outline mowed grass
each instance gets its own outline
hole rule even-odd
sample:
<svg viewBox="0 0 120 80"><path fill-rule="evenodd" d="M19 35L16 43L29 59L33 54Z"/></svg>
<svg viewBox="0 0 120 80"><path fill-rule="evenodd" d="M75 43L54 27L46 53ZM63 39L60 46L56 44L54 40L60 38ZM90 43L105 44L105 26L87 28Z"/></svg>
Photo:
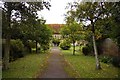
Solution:
<svg viewBox="0 0 120 80"><path fill-rule="evenodd" d="M31 54L30 54L13 62L11 62L9 66L10 66L10 69L8 70L3 71L2 76L4 78L35 78L43 71L46 66L46 61L48 54L47 53L35 54L37 53L33 53Z"/></svg>
<svg viewBox="0 0 120 80"><path fill-rule="evenodd" d="M69 50L62 50L62 53L64 57L66 62L66 63L69 65L65 67L65 69L70 75L70 76L78 78L116 78L120 77L119 73L120 69L115 67L110 64L109 65L104 63L101 63L102 69L100 70L96 70L95 67L95 60L94 56L84 56L80 51L79 53L77 49L77 51L75 56L73 55L72 54L72 48ZM77 47L78 50L79 48ZM74 73L73 71L74 69ZM71 67L68 67L69 66ZM71 68L73 69L70 69Z"/></svg>

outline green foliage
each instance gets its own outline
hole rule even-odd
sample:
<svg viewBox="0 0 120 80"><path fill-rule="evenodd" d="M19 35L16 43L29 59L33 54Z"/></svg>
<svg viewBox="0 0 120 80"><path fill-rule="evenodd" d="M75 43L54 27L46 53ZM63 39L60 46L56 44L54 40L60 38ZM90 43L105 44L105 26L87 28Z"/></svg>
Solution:
<svg viewBox="0 0 120 80"><path fill-rule="evenodd" d="M74 16L75 14L75 20L78 22L88 23L88 25L87 23L88 30L89 28L92 33L92 37L94 50L95 55L96 59L95 57L96 61L96 67L97 69L101 69L100 65L99 67L100 64L98 58L97 54L98 55L96 43L95 39L96 41L96 31L100 31L95 29L97 29L97 27L96 22L100 20L102 20L106 18L105 16L105 14L108 18L109 14L105 13L106 7L103 2L84 2L86 3L82 2L80 3L78 2L74 2L72 5L69 6L72 7L72 6L76 8L73 10L72 11L71 16ZM87 22L89 21L90 23ZM85 23L84 25L86 25ZM75 3L75 6L74 4Z"/></svg>
<svg viewBox="0 0 120 80"><path fill-rule="evenodd" d="M113 57L114 56L109 56L103 55L105 56L100 56L100 61L104 63L111 64L116 67L119 67L120 69L120 60L119 56Z"/></svg>
<svg viewBox="0 0 120 80"><path fill-rule="evenodd" d="M33 41L29 40L25 41L23 41L23 43L25 47L25 52L27 52L31 53L33 51L30 49L35 48L35 43Z"/></svg>
<svg viewBox="0 0 120 80"><path fill-rule="evenodd" d="M119 13L120 9L120 2L115 2L117 3L111 3L114 5L109 8L112 10L109 10L112 15L109 19L108 22L109 22L111 26L110 25L111 30L109 30L110 34L109 35L116 43L117 41L117 43L120 49L120 34L119 36L120 32L119 30L120 26L120 22L119 24L120 20L120 14L119 16L120 12Z"/></svg>
<svg viewBox="0 0 120 80"><path fill-rule="evenodd" d="M28 45L32 48L35 48L35 42L31 41L28 41Z"/></svg>
<svg viewBox="0 0 120 80"><path fill-rule="evenodd" d="M41 28L40 30L42 31L39 31L39 35L38 42L43 49L44 50L50 49L48 48L50 47L49 44L52 38L52 33L51 29L49 29L47 25L44 24ZM45 45L46 45L46 46L45 47Z"/></svg>
<svg viewBox="0 0 120 80"><path fill-rule="evenodd" d="M71 46L70 42L65 40L63 40L60 44L60 48L64 50L69 50Z"/></svg>
<svg viewBox="0 0 120 80"><path fill-rule="evenodd" d="M73 41L80 40L81 37L80 37L82 33L82 23L78 24L77 22L71 22L73 23L68 23L68 25L66 25L61 29L61 33L63 37L64 38L68 38L72 41L75 40Z"/></svg>
<svg viewBox="0 0 120 80"><path fill-rule="evenodd" d="M24 46L21 40L19 39L15 40L11 40L11 47L15 49L13 50L22 51L23 51Z"/></svg>
<svg viewBox="0 0 120 80"><path fill-rule="evenodd" d="M42 10L45 8L49 9L50 5L51 6L49 2L45 1L35 2L6 2L2 1L4 2L2 8L3 16L2 20L3 24L5 23L5 25L1 25L3 26L3 32L4 36L3 34L4 38L8 33L10 35L15 33L10 30L16 31L14 30L19 28L17 27L19 26L13 26L11 25L17 24L17 25L22 22L22 25L25 21L27 24L25 25L30 27L30 25L31 25L32 28L32 25L31 24L35 24L34 23L34 22L37 17L38 16L37 11ZM20 29L23 30L25 29ZM31 19L31 22L30 21Z"/></svg>
<svg viewBox="0 0 120 80"><path fill-rule="evenodd" d="M82 48L82 52L85 56L88 55L93 55L93 47L94 46L90 45L90 43L88 44Z"/></svg>
<svg viewBox="0 0 120 80"><path fill-rule="evenodd" d="M22 39L26 41L27 40L37 41L40 45L41 46L43 46L49 44L52 36L52 33L51 28L50 30L46 24L45 26L45 20L41 19L37 19L34 23L35 24L31 24L33 22L30 20L31 23L30 23L31 25L30 26L26 26L23 32L25 35L26 36ZM27 48L31 48L30 45L25 45L29 47ZM41 48L40 50L42 50Z"/></svg>
<svg viewBox="0 0 120 80"><path fill-rule="evenodd" d="M3 25L2 26L2 35L4 38L5 40L6 38L6 45L8 46L5 46L5 55L3 61L4 59L3 63L4 61L4 69L8 69L9 60L10 40L11 38L15 38L16 39L16 34L17 32L17 36L19 33L20 35L18 36L17 37L17 39L27 40L26 41L32 38L33 41L33 39L36 40L35 36L37 35L33 33L37 31L34 30L37 30L33 27L36 25L36 20L38 17L38 16L37 12L43 10L44 8L44 7L48 9L48 11L50 6L51 6L49 2L49 1L32 2L7 2L3 1L2 0L3 4L1 8L3 15L4 13L2 20L2 24L5 24ZM43 25L43 22L39 22L42 23ZM18 26L19 24L19 28ZM27 30L26 28L27 26Z"/></svg>
<svg viewBox="0 0 120 80"><path fill-rule="evenodd" d="M112 58L108 56L101 56L100 59L101 62L106 63L111 63L112 62Z"/></svg>
<svg viewBox="0 0 120 80"><path fill-rule="evenodd" d="M71 40L70 41L73 43L74 47L73 45L74 48L73 51L73 55L75 55L75 42L81 39L82 37L81 36L83 32L82 28L83 24L81 23L79 24L75 21L74 21L70 23L66 23L68 24L66 25L61 29L61 33L63 37L63 38L67 38Z"/></svg>
<svg viewBox="0 0 120 80"><path fill-rule="evenodd" d="M100 46L98 41L98 45L94 44L97 42L95 40L103 39L109 37L110 37L114 38L118 45L119 47L120 39L119 35L120 33L119 28L120 22L119 24L120 20L120 17L119 19L120 15L119 16L120 12L120 2L113 2L115 3L109 2L86 2L82 1L84 2L74 2L71 4L69 4L70 9L71 8L67 13L68 13L67 16L67 22L70 22L75 20L76 21L79 23L79 22L88 23L87 25L85 24L83 24L87 26L84 26L84 27L87 33L88 31L86 30L90 30L92 32L90 33L89 33L87 38L89 43L90 43L91 46L91 42L94 42L93 43L94 51L95 53L96 61L96 64L100 64L98 63L97 62L99 62L98 58L97 57L98 53L97 51L97 46L99 46ZM93 37L91 37L90 37L91 35L91 33ZM93 41L92 41L91 41L92 39L93 38ZM99 54L101 54L100 51ZM89 20L89 24L88 22Z"/></svg>
<svg viewBox="0 0 120 80"><path fill-rule="evenodd" d="M52 43L58 46L59 46L60 42L60 40L55 38L53 38L52 41Z"/></svg>
<svg viewBox="0 0 120 80"><path fill-rule="evenodd" d="M50 48L49 44L45 44L47 45L42 45L41 47L43 50L44 51L48 50Z"/></svg>
<svg viewBox="0 0 120 80"><path fill-rule="evenodd" d="M11 61L24 56L23 52L24 50L24 46L21 40L19 39L15 40L11 40L10 54L10 59L11 57L10 61Z"/></svg>
<svg viewBox="0 0 120 80"><path fill-rule="evenodd" d="M120 14L119 16L120 12L119 13L120 9L120 2L95 2L91 3L93 2L80 3L80 5L77 1L76 3L78 3L75 8L74 13L71 14L71 16L73 16L75 12L76 15L75 15L77 19L77 20L82 21L91 21L91 24L94 23L93 25L95 26L93 27L90 25L88 26L90 30L95 31L95 33L96 39L101 38L106 38L110 37L110 38L114 39L115 43L116 41L119 47L120 43L120 39L119 35L120 33L119 29L120 25L119 27L120 23L119 24L120 20ZM75 4L71 5L74 6L74 5Z"/></svg>

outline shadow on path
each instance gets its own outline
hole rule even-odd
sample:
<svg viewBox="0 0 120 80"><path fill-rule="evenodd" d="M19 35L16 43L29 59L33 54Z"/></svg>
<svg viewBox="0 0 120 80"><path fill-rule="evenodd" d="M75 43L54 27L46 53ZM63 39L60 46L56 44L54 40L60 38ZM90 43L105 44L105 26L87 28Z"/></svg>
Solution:
<svg viewBox="0 0 120 80"><path fill-rule="evenodd" d="M64 65L63 60L64 60L62 56L60 56L60 51L58 47L53 47L51 50L51 55L48 60L48 67L47 68L43 73L40 78L69 78L69 77L65 71L64 70Z"/></svg>

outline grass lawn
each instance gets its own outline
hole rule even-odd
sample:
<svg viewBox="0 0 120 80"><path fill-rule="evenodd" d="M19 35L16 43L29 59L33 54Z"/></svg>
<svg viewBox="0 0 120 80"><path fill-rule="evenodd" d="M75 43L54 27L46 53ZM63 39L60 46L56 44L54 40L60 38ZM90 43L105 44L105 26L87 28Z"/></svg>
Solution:
<svg viewBox="0 0 120 80"><path fill-rule="evenodd" d="M62 50L62 53L64 57L67 64L68 64L65 68L65 69L72 77L87 78L117 78L119 76L120 78L120 75L118 75L118 71L120 71L120 69L116 68L110 64L109 65L104 63L101 63L102 69L103 70L95 70L95 60L94 56L85 56L80 52L77 51L75 56L72 55L72 48L69 50ZM72 71L73 69L74 71L74 72ZM78 49L80 48L75 48ZM71 67L68 67L69 66Z"/></svg>
<svg viewBox="0 0 120 80"><path fill-rule="evenodd" d="M46 66L46 61L48 54L47 53L43 53L39 54L31 53L33 54L30 54L13 62L11 62L9 66L10 66L10 69L5 71L3 71L2 76L4 78L36 78L38 75L39 74L43 71Z"/></svg>

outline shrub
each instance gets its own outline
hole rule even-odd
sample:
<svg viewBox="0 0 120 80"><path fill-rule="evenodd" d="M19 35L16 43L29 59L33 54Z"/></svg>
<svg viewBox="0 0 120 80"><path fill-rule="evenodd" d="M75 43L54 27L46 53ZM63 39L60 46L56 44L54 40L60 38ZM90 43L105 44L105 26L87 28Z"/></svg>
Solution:
<svg viewBox="0 0 120 80"><path fill-rule="evenodd" d="M100 61L104 63L111 63L112 62L112 58L108 56L102 56L101 58L100 56Z"/></svg>
<svg viewBox="0 0 120 80"><path fill-rule="evenodd" d="M113 66L118 67L120 68L120 57L116 56L118 57L112 57L106 56L102 56L101 58L100 56L100 61L104 63L111 63Z"/></svg>
<svg viewBox="0 0 120 80"><path fill-rule="evenodd" d="M59 39L55 39L55 37L52 41L53 44L57 46L59 46L60 42L60 40Z"/></svg>
<svg viewBox="0 0 120 80"><path fill-rule="evenodd" d="M82 48L82 51L85 56L88 55L89 51L89 50L88 46L86 46Z"/></svg>
<svg viewBox="0 0 120 80"><path fill-rule="evenodd" d="M60 48L64 50L69 50L71 46L72 45L68 42L64 40L61 44L60 42Z"/></svg>
<svg viewBox="0 0 120 80"><path fill-rule="evenodd" d="M83 47L82 50L82 51L85 56L91 54L92 54L93 49L92 46L88 45L87 45Z"/></svg>
<svg viewBox="0 0 120 80"><path fill-rule="evenodd" d="M18 58L23 57L24 56L23 52L24 50L24 46L21 40L19 39L15 40L11 40L10 49L10 61L15 60Z"/></svg>
<svg viewBox="0 0 120 80"><path fill-rule="evenodd" d="M49 49L50 46L48 45L43 45L41 46L44 51Z"/></svg>

